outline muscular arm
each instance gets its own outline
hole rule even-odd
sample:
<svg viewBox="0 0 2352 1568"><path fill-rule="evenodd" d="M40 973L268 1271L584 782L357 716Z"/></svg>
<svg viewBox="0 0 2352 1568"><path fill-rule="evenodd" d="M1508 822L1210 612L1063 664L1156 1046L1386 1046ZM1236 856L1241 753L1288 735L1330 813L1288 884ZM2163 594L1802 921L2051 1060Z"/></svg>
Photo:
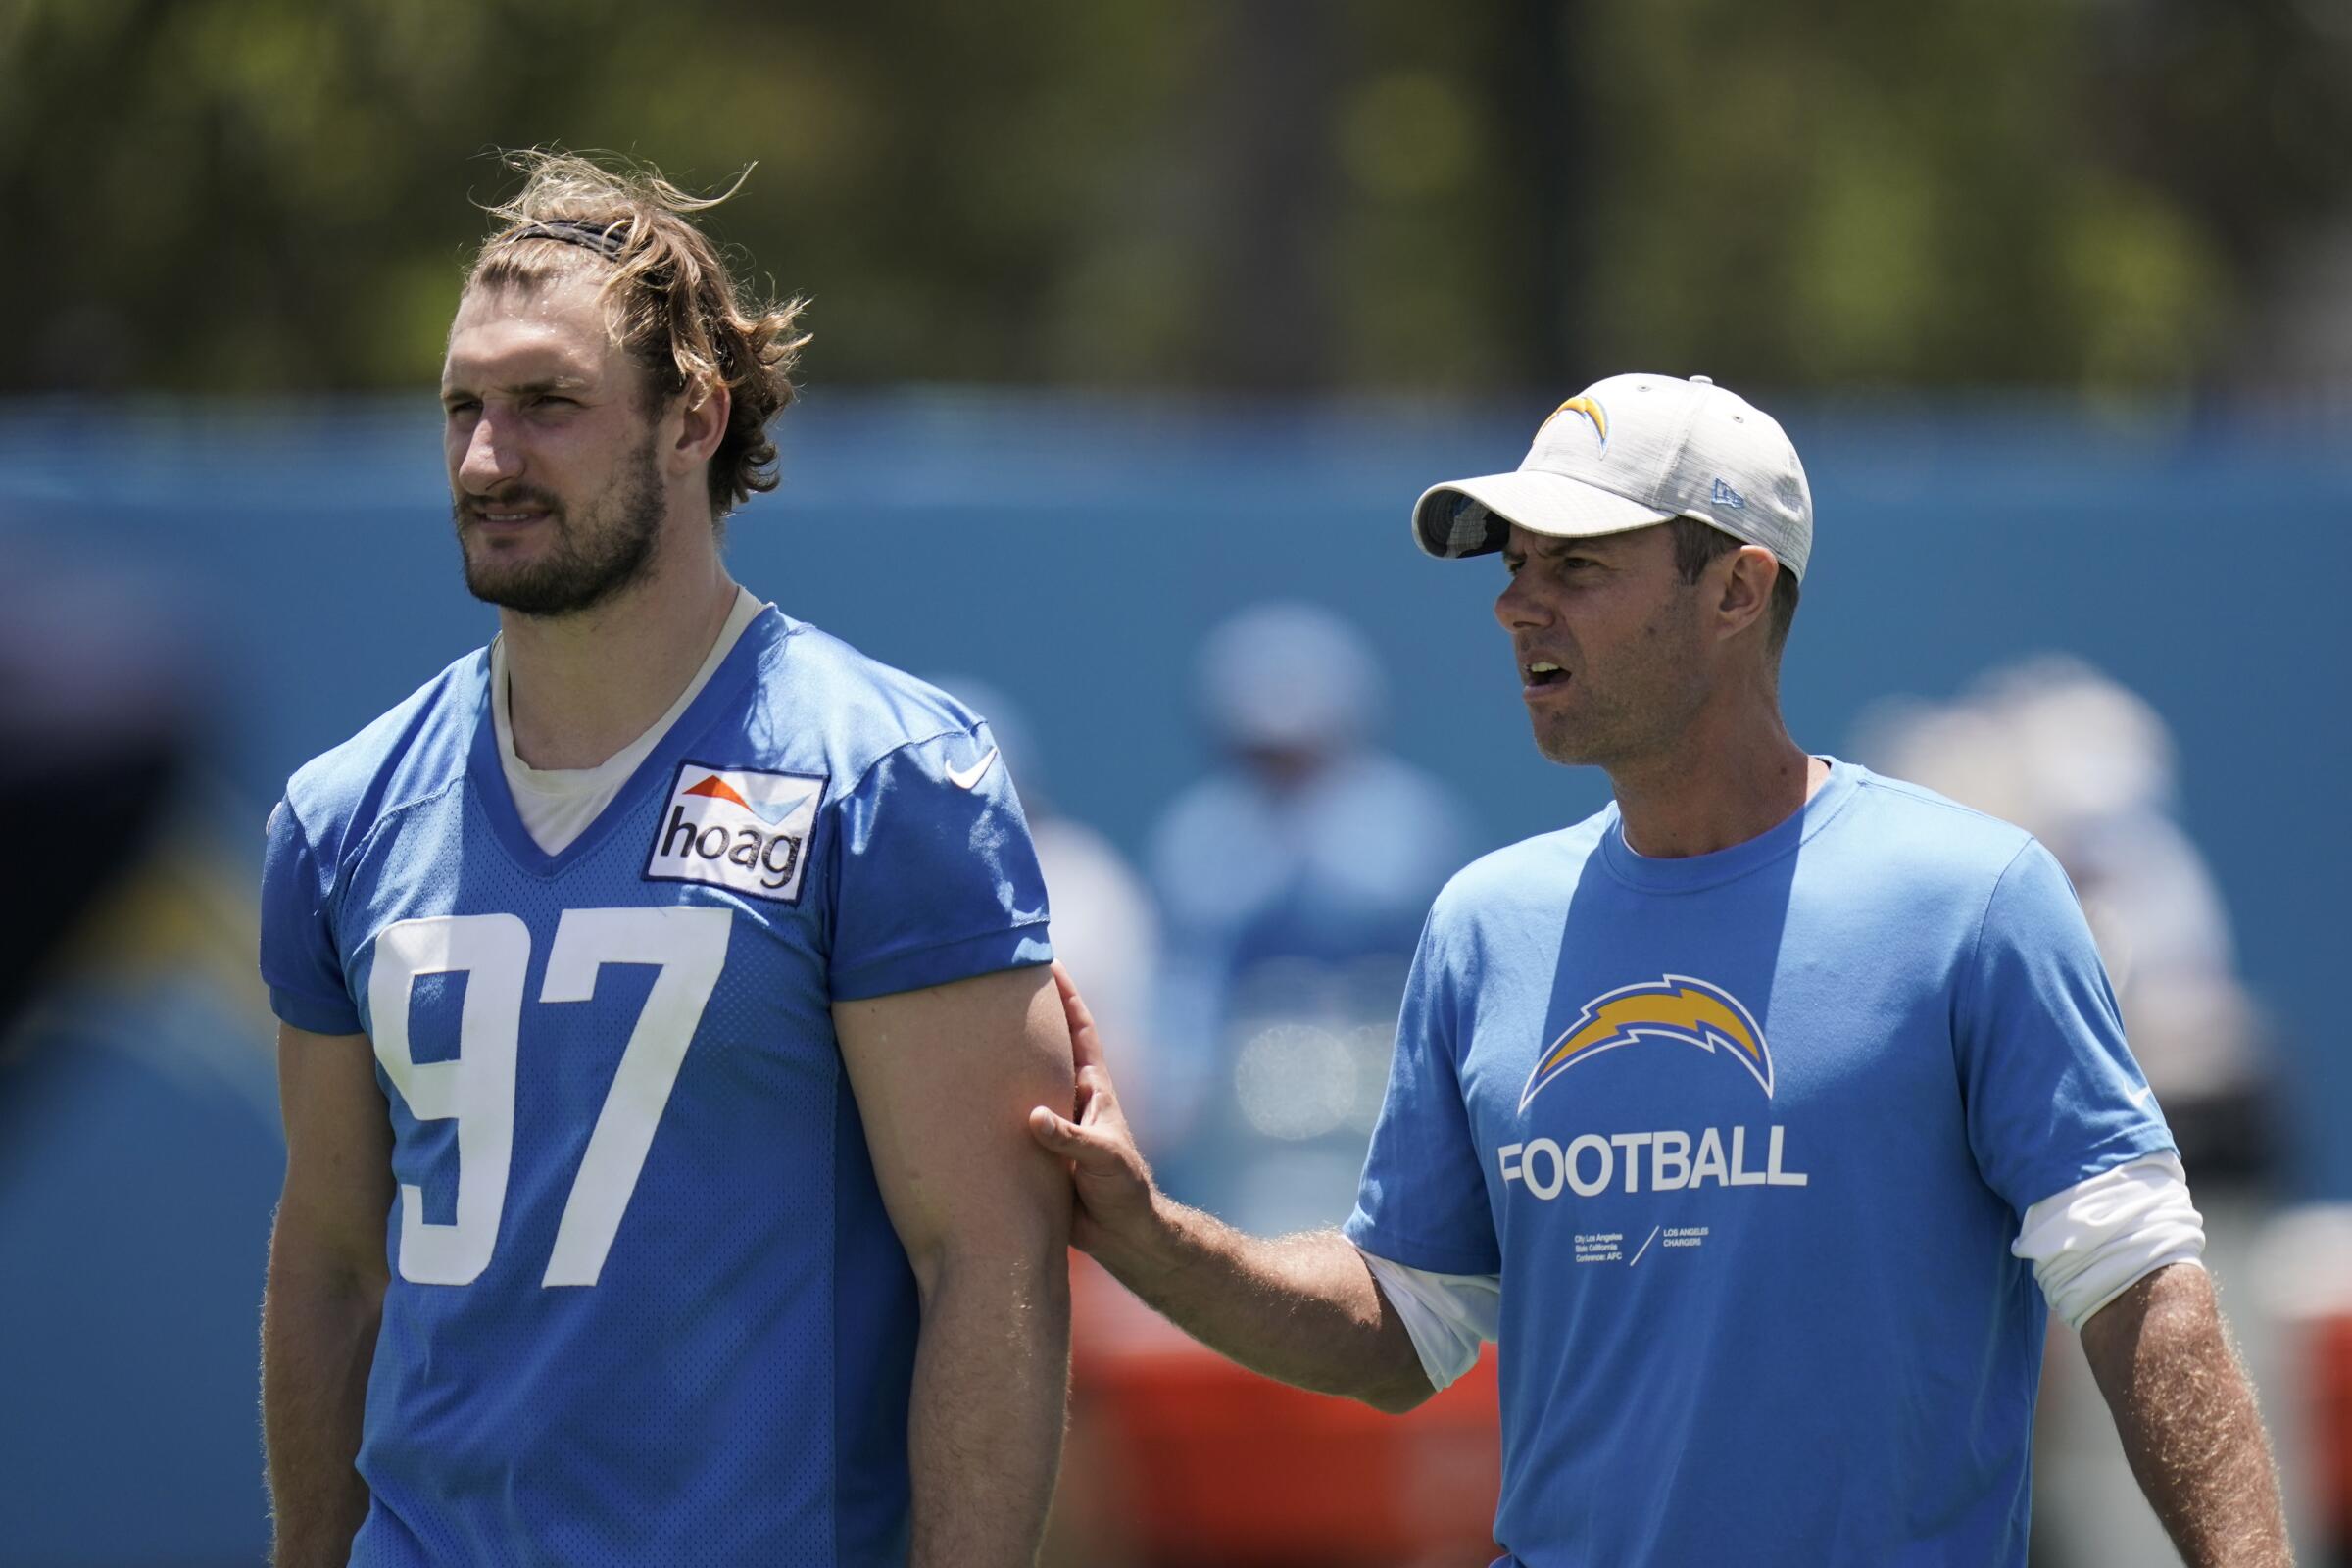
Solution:
<svg viewBox="0 0 2352 1568"><path fill-rule="evenodd" d="M1041 1143L1069 1161L1079 1200L1073 1239L1140 1298L1209 1348L1250 1369L1292 1385L1351 1397L1391 1413L1410 1409L1434 1393L1405 1328L1354 1246L1334 1230L1270 1240L1250 1237L1158 1193L1118 1106L1092 1019L1067 976L1055 966L1078 1066L1076 1123L1041 1105L1031 1113L1031 1130Z"/></svg>
<svg viewBox="0 0 2352 1568"><path fill-rule="evenodd" d="M1069 1191L1060 1171L1022 1135L1022 1113L1040 1099L1066 1102L1072 1073L1062 1018L1045 971L1027 968L835 1006L835 1022L884 1200L916 1276L922 1314L908 1427L913 1511L911 1566L1029 1564L1035 1557L1058 1464L1067 1379Z"/></svg>
<svg viewBox="0 0 2352 1568"><path fill-rule="evenodd" d="M2176 1264L2149 1273L2089 1318L2080 1332L2086 1356L2113 1415L2133 1474L2189 1568L2280 1568L2291 1563L2274 1465L2250 1386L2227 1340L2210 1278L2201 1267Z"/></svg>
<svg viewBox="0 0 2352 1568"><path fill-rule="evenodd" d="M393 1194L390 1127L367 1036L320 1036L281 1025L278 1046L281 1105L287 1144L287 1173L273 1227L263 1314L263 1408L268 1476L274 1521L276 1568L343 1564L369 1502L367 1488L354 1467L387 1275L385 1228Z"/></svg>

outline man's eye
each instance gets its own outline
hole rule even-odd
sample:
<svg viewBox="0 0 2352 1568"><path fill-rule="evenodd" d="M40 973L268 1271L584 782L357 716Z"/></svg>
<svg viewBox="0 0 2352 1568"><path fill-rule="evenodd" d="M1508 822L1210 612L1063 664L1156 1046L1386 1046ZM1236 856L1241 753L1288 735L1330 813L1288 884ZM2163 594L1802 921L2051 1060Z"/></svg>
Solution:
<svg viewBox="0 0 2352 1568"><path fill-rule="evenodd" d="M478 401L470 399L458 399L445 402L445 413L452 417L477 411L479 407Z"/></svg>

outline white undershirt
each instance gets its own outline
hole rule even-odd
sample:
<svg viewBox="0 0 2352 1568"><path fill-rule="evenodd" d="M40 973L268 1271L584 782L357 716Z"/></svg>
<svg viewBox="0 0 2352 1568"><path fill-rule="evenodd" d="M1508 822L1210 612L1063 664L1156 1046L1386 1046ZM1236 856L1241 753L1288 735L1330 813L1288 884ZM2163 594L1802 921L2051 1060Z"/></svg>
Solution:
<svg viewBox="0 0 2352 1568"><path fill-rule="evenodd" d="M2136 1280L2172 1262L2201 1264L2204 1235L2178 1157L2167 1152L2131 1160L2030 1206L2010 1251L2031 1264L2052 1311L2076 1330ZM1476 1363L1481 1342L1497 1338L1500 1309L1500 1276L1428 1272L1363 1251L1365 1262L1403 1323L1432 1387L1443 1390Z"/></svg>
<svg viewBox="0 0 2352 1568"><path fill-rule="evenodd" d="M768 606L749 591L739 587L736 602L702 665L668 710L638 738L595 767L575 769L536 769L521 760L514 745L509 673L503 637L493 641L489 657L493 718L502 768L518 817L534 842L548 855L560 854L601 813L703 689L754 618Z"/></svg>

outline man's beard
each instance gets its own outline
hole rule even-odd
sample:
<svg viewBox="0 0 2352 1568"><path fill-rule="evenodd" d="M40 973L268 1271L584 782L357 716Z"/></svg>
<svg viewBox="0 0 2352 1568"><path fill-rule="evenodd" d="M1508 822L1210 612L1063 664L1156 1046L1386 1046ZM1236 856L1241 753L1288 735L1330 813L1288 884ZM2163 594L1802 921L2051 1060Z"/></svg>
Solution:
<svg viewBox="0 0 2352 1568"><path fill-rule="evenodd" d="M658 471L650 441L611 488L598 497L581 526L576 529L562 503L550 492L523 485L499 495L495 504L526 504L545 509L556 538L538 560L511 564L486 552L480 557L466 545L466 519L463 504L453 505L467 589L477 599L527 615L552 617L578 613L596 606L650 576L664 512Z"/></svg>

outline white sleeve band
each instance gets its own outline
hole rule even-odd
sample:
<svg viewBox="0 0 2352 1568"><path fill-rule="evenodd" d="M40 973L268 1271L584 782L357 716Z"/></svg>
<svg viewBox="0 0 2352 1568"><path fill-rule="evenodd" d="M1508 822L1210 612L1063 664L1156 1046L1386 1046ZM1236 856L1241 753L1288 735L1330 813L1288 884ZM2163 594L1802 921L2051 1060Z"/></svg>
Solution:
<svg viewBox="0 0 2352 1568"><path fill-rule="evenodd" d="M1496 1275L1466 1276L1426 1271L1365 1252L1358 1249L1367 1266L1402 1321L1432 1387L1442 1391L1477 1362L1481 1342L1496 1338L1499 1318L1500 1276Z"/></svg>
<svg viewBox="0 0 2352 1568"><path fill-rule="evenodd" d="M2136 1281L2159 1267L2178 1262L2201 1263L2204 1239L2201 1216L2194 1207L2178 1156L2166 1153L2132 1160L2033 1204L2025 1213L2012 1253L2031 1262L2051 1310L2075 1329Z"/></svg>

